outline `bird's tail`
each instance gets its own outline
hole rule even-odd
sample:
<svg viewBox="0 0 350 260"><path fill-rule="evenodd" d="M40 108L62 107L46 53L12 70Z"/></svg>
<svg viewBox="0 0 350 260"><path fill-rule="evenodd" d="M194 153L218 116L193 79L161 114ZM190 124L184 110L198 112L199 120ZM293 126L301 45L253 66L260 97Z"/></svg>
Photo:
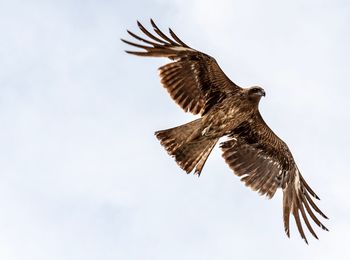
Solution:
<svg viewBox="0 0 350 260"><path fill-rule="evenodd" d="M219 138L211 139L203 137L197 138L195 131L199 131L201 124L200 119L198 119L183 125L173 128L159 131L155 132L156 137L160 140L160 142L164 147L168 153L170 155L175 158L176 161L179 166L188 173L192 172L195 168L195 174L201 175L200 174L207 159L210 153L214 147Z"/></svg>

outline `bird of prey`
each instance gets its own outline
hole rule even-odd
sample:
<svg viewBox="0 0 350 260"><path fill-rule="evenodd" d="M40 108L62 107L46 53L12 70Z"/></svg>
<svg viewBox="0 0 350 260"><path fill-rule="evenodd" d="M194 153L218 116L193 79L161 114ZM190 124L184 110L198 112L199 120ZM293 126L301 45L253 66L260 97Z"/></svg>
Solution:
<svg viewBox="0 0 350 260"><path fill-rule="evenodd" d="M311 234L318 239L316 234L309 221L310 216L314 223L324 230L328 230L319 220L315 212L327 219L326 215L319 209L311 197L320 200L302 176L287 145L272 131L264 121L258 108L261 97L265 95L265 91L261 87L255 86L248 88L242 88L229 79L221 69L214 58L190 47L186 44L169 28L170 35L164 34L151 19L151 24L155 33L150 32L140 22L136 22L144 36L142 37L130 31L126 31L140 43L136 43L122 39L125 43L140 49L126 52L137 56L170 58L171 62L159 68L161 82L171 97L185 112L190 112L201 117L191 122L170 129L154 132L161 144L181 168L188 173L193 172L199 176L210 153L220 138L226 136L227 140L222 142L220 146L224 160L245 185L271 199L279 187L283 192L283 221L286 234L290 237L289 218L293 215L298 230L302 238L308 243L302 224L301 219Z"/></svg>

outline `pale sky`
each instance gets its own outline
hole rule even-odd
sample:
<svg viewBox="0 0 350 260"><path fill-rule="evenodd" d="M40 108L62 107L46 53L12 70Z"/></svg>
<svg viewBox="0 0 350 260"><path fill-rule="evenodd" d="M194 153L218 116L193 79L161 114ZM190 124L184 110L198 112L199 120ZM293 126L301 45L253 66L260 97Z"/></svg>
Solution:
<svg viewBox="0 0 350 260"><path fill-rule="evenodd" d="M154 1L4 1L0 3L0 121L2 126L0 135L0 259L9 260L83 259L88 260L143 259L192 259L350 259L348 234L350 230L349 173L350 88L349 84L350 60L350 1L280 1L276 0ZM270 201L244 186L224 162L218 147L211 153L200 178L185 174L167 154L153 135L154 131L179 125L194 119L192 115L183 113L170 98L159 82L157 68L168 61L164 59L145 59L128 55L123 51L128 48L119 38L128 38L126 28L137 32L136 19L149 28L149 18L153 18L162 29L172 28L188 45L214 56L228 76L242 87L261 85L267 93L259 108L267 124L288 144L305 179L322 199L318 204L330 219L324 221L330 232L315 228L320 240L314 240L310 234L308 247L299 236L293 222L290 240L285 236L283 227L281 191Z"/></svg>

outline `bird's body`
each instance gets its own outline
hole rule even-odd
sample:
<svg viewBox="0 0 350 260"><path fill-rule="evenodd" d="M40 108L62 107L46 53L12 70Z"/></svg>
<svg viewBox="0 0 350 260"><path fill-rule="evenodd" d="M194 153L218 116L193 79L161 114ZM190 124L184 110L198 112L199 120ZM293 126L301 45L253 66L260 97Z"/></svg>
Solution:
<svg viewBox="0 0 350 260"><path fill-rule="evenodd" d="M328 230L318 219L313 211L327 218L316 205L310 196L319 199L303 178L288 147L265 123L258 108L261 97L265 96L265 92L261 87L242 88L231 81L220 68L215 59L188 46L177 37L173 31L169 29L171 38L164 34L151 19L150 21L157 36L151 33L138 22L139 29L150 39L145 39L129 31L127 32L136 39L149 45L142 45L123 40L126 43L145 50L145 52L126 51L137 56L166 57L174 61L159 68L162 83L172 98L184 111L199 114L200 118L186 124L166 130L157 131L155 134L168 153L172 156L180 167L188 173L193 172L199 176L208 157L220 138L226 136L227 140L219 144L226 162L234 172L248 186L261 194L272 198L279 187L283 190L283 215L285 230L289 237L289 215L293 215L299 232L303 239L307 242L300 219L300 214L311 234L318 238L309 222L307 213L320 228Z"/></svg>
<svg viewBox="0 0 350 260"><path fill-rule="evenodd" d="M224 99L219 103L215 104L206 114L202 115L201 119L202 123L202 127L201 132L205 132L205 136L209 138L219 138L228 134L241 123L250 119L254 117L255 112L257 111L250 103L245 96L230 96Z"/></svg>

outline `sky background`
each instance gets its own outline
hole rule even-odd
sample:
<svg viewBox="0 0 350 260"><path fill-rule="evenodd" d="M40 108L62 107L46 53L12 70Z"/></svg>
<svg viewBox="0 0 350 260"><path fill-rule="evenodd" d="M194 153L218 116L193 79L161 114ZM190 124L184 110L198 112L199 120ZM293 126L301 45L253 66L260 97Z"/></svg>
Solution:
<svg viewBox="0 0 350 260"><path fill-rule="evenodd" d="M2 1L0 7L0 257L5 260L120 259L281 259L350 259L349 244L350 219L349 186L350 107L349 103L350 41L350 2L329 0L291 1L266 0L166 1L87 1ZM223 161L220 150L216 148L208 160L200 178L183 173L161 147L152 132L165 129L193 120L193 115L183 113L171 99L159 83L157 68L168 61L164 59L144 59L128 55L122 51L129 48L119 40L127 37L126 29L137 31L136 18L148 26L151 16L163 30L171 27L190 46L214 56L228 76L242 87L261 85L268 95L261 101L260 110L266 122L288 144L303 175L322 200L317 204L331 219L323 222L331 231L325 232L316 227L319 242L309 235L310 246L306 246L292 223L291 238L287 238L283 230L281 190L270 201L244 186Z"/></svg>

